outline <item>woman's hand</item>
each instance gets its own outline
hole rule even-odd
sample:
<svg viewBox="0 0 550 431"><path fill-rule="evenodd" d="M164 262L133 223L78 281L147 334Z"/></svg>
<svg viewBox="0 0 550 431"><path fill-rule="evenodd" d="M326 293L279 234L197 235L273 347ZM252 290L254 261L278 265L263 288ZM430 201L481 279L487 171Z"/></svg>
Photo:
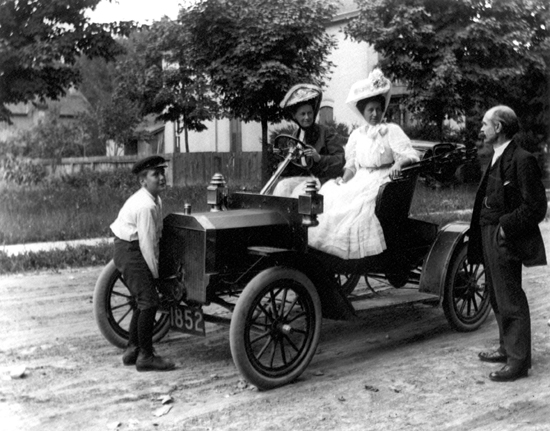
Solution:
<svg viewBox="0 0 550 431"><path fill-rule="evenodd" d="M398 177L400 174L404 163L396 161L391 167L390 169L390 173L389 174L391 178Z"/></svg>
<svg viewBox="0 0 550 431"><path fill-rule="evenodd" d="M304 155L312 158L314 162L318 163L321 157L320 155L315 148L311 147L306 147L303 152Z"/></svg>
<svg viewBox="0 0 550 431"><path fill-rule="evenodd" d="M347 183L350 180L354 177L355 173L355 172L347 168L344 171L343 176L341 177L337 177L335 180L336 184L339 185Z"/></svg>

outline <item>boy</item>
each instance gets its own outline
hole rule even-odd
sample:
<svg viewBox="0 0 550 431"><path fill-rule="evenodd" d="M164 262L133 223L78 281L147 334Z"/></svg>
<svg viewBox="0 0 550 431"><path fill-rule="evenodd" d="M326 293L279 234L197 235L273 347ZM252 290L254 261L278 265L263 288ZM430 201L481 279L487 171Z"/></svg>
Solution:
<svg viewBox="0 0 550 431"><path fill-rule="evenodd" d="M155 354L152 343L153 332L159 299L156 287L159 281L158 267L159 245L163 225L162 204L159 194L166 188L165 168L167 164L163 157L155 155L137 161L131 171L138 176L141 188L126 201L115 220L110 227L115 236L114 263L122 275L127 286L137 303L131 319L129 330L129 342L122 358L124 365L135 365L138 371L166 371L176 368L174 363Z"/></svg>

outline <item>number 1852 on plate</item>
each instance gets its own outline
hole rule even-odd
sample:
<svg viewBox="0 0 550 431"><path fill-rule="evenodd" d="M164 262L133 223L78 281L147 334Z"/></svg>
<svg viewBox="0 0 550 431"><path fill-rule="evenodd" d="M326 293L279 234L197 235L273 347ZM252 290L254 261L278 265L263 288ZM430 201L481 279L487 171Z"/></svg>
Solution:
<svg viewBox="0 0 550 431"><path fill-rule="evenodd" d="M171 329L181 332L197 335L205 336L205 324L202 309L189 307L180 304L180 305L171 307L170 311Z"/></svg>

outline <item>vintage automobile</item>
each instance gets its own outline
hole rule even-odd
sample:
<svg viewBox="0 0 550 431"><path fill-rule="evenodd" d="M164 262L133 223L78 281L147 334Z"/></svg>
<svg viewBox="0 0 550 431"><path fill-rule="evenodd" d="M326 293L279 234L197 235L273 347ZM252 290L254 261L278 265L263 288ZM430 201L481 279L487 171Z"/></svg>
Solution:
<svg viewBox="0 0 550 431"><path fill-rule="evenodd" d="M413 303L440 305L451 327L459 331L474 331L485 321L490 311L483 266L470 264L467 257L468 225L462 221L441 226L411 217L409 211L419 173L446 175L473 157L472 152L449 143L430 146L428 156L404 169L401 177L382 185L377 196L376 213L383 227L388 248L382 254L355 260L344 260L309 248L307 242L308 228L317 223L317 215L322 212L323 201L313 182L298 199L272 196L270 192L287 163L302 165L304 144L287 135L277 137L273 150L283 159L278 169L259 193L243 192L229 193L222 174L215 174L206 194L211 211L193 213L187 205L183 213L173 213L165 216L160 255L160 271L165 280L160 288L161 305L155 326L154 341L160 340L170 329L205 336L205 322L229 325L229 342L234 363L246 380L263 390L287 384L300 376L313 358L319 341L322 319L352 320L377 307ZM112 344L121 348L126 346L131 312L136 305L115 265L111 261L98 277L94 293L94 314L101 333ZM362 289L355 289L361 276L366 280Z"/></svg>

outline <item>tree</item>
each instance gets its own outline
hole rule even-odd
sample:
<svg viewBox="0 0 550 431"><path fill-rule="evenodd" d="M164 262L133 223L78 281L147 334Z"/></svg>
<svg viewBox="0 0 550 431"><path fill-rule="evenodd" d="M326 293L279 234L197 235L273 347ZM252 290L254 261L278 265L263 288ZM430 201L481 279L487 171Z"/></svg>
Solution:
<svg viewBox="0 0 550 431"><path fill-rule="evenodd" d="M66 90L80 81L80 76L76 61L79 56L100 57L111 61L122 51L113 35L127 35L134 26L131 22L104 24L91 23L85 15L86 10L95 8L100 0L0 0L0 121L9 121L10 113L6 105L49 98L53 100L65 94Z"/></svg>
<svg viewBox="0 0 550 431"><path fill-rule="evenodd" d="M480 115L490 106L501 103L508 104L533 127L537 127L535 118L544 110L548 122L548 96L534 100L536 93L525 94L525 90L547 91L546 80L548 75L542 54L548 50L549 30L547 17L549 5L546 0L357 0L360 15L347 26L346 33L356 40L370 43L381 56L380 66L391 78L403 81L410 89L409 108L426 122L433 121L441 128L446 115L456 119L466 116L466 129L477 135L478 126L468 128L469 120L479 121Z"/></svg>
<svg viewBox="0 0 550 431"><path fill-rule="evenodd" d="M322 0L306 0L299 2L291 0L200 0L196 3L185 7L180 12L179 23L188 34L189 48L186 53L188 61L194 71L202 71L208 79L212 92L218 96L221 108L230 115L245 121L259 121L262 127L263 181L267 180L268 172L268 123L280 121L283 114L278 106L288 88L300 81L320 84L332 65L326 58L336 43L325 31L325 25L333 16L336 11L336 5Z"/></svg>
<svg viewBox="0 0 550 431"><path fill-rule="evenodd" d="M218 105L210 89L207 77L200 71L196 70L188 60L190 48L189 34L179 23L166 19L154 23L151 27L148 50L160 56L161 67L157 68L158 78L158 89L149 111L157 114L157 118L166 122L170 121L176 124L178 134L184 131L186 152L189 152L188 130L193 130L199 132L207 128L204 122L213 118L218 112Z"/></svg>
<svg viewBox="0 0 550 431"><path fill-rule="evenodd" d="M148 133L135 131L139 124L149 112L156 85L151 90L151 74L147 66L144 53L148 46L147 37L147 26L132 31L128 38L119 41L123 51L113 62L107 62L101 58L94 58L80 57L77 62L82 79L79 88L90 102L91 108L88 112L81 115L79 120L89 133L93 149L105 148L105 142L112 140L122 147L126 146L137 140L148 138Z"/></svg>

